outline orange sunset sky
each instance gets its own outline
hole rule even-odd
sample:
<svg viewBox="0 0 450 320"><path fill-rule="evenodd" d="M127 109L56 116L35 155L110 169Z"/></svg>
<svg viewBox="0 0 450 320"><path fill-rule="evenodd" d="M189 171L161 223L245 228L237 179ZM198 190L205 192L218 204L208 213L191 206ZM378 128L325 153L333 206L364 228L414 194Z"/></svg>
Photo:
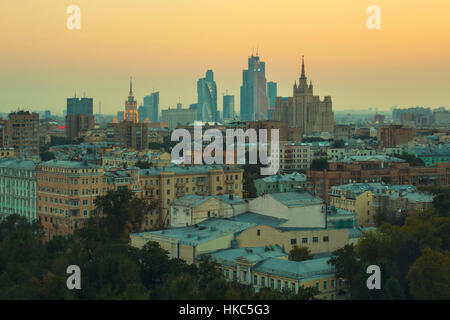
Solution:
<svg viewBox="0 0 450 320"><path fill-rule="evenodd" d="M94 98L95 113L101 100L103 113L115 113L123 110L128 93L129 77L133 76L135 96L139 105L144 96L155 90L160 91L160 109L174 107L180 98L185 108L196 101L196 82L209 69L213 69L218 91L218 107L222 109L222 92L235 95L236 111L239 111L239 87L242 81L242 71L253 48L259 47L259 55L266 64L266 80L278 82L278 96L291 96L293 83L299 77L301 55L305 55L307 77L315 87L315 94L332 96L333 108L337 110L375 107L386 109L396 104L402 107L421 105L433 107L450 106L450 0L306 0L37 0L1 0L0 5L0 112L7 112L20 108L38 110L48 109L60 113L65 109L65 100L76 92ZM81 30L68 30L66 7L76 3L81 9ZM381 30L370 30L366 27L367 7L374 4L381 8Z"/></svg>

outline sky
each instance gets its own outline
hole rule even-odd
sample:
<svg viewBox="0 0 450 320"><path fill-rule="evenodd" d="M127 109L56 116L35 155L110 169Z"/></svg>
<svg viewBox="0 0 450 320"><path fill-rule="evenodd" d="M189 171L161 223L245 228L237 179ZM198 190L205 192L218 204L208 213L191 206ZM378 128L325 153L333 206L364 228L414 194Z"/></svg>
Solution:
<svg viewBox="0 0 450 320"><path fill-rule="evenodd" d="M218 90L218 106L222 108L222 93L235 94L236 111L239 111L239 90L242 80L242 70L246 68L248 56L255 50L266 64L266 80L278 82L278 96L291 96L293 83L300 75L301 56L304 55L308 80L312 80L316 95L332 97L334 110L350 110L374 108L387 109L395 105L402 107L424 106L429 107L450 106L450 1L446 0L251 0L17 0L0 2L0 112L22 109L47 110L60 114L66 107L66 98L75 95L93 97L95 113L101 100L102 113L115 113L123 110L129 89L129 78L133 76L133 89L139 105L146 94L160 90L160 108L175 107L180 100L185 108L197 101L196 84L209 68L213 70ZM66 12L67 6L79 5L81 12L81 30L69 30L66 25L69 16ZM381 30L367 29L367 8L375 3L381 10Z"/></svg>

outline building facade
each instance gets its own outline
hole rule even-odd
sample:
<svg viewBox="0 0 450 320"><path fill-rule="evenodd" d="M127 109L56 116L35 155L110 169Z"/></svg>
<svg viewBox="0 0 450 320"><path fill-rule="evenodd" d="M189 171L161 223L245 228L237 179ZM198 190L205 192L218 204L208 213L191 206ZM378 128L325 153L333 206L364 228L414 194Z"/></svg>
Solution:
<svg viewBox="0 0 450 320"><path fill-rule="evenodd" d="M78 162L52 160L39 163L36 168L37 190L37 217L44 230L44 236L46 240L50 240L57 235L66 235L70 234L75 230L82 227L87 219L94 214L96 207L94 201L97 196L107 193L107 181L102 167L90 164L86 162Z"/></svg>
<svg viewBox="0 0 450 320"><path fill-rule="evenodd" d="M248 69L243 71L243 80L242 85L240 88L240 118L244 121L267 120L268 118L269 101L266 92L265 62L261 61L258 55L254 56L253 53L248 59Z"/></svg>
<svg viewBox="0 0 450 320"><path fill-rule="evenodd" d="M16 157L28 159L37 159L39 156L40 137L39 130L40 121L39 123L39 113L31 113L28 111L17 111L9 114L6 128L5 143L6 147L14 148Z"/></svg>
<svg viewBox="0 0 450 320"><path fill-rule="evenodd" d="M130 78L130 89L128 98L125 102L124 122L125 121L130 121L128 122L138 123L139 120L138 115L137 102L134 97L132 89L132 81Z"/></svg>
<svg viewBox="0 0 450 320"><path fill-rule="evenodd" d="M7 159L0 159L0 216L6 216L12 214L17 214L23 216L30 222L36 221L36 199L37 194L36 181L35 162L29 160Z"/></svg>
<svg viewBox="0 0 450 320"><path fill-rule="evenodd" d="M299 80L299 84L295 83L293 90L293 96L288 98L278 97L276 98L274 115L273 116L274 120L284 122L291 126L300 128L303 134L307 134L315 132L334 132L334 115L332 109L332 102L330 96L325 96L323 102L319 96L313 96L313 86L311 82L308 86L304 62L302 59L302 72Z"/></svg>
<svg viewBox="0 0 450 320"><path fill-rule="evenodd" d="M197 92L198 96L197 111L197 120L208 122L210 121L214 122L219 120L217 106L217 89L216 84L214 80L214 74L212 70L207 70L205 78L200 78L197 82Z"/></svg>
<svg viewBox="0 0 450 320"><path fill-rule="evenodd" d="M400 125L390 125L388 126L382 126L378 127L377 135L377 139L380 147L384 147L385 148L390 147L394 147L398 146L402 144L406 144L414 138L414 132L413 128Z"/></svg>

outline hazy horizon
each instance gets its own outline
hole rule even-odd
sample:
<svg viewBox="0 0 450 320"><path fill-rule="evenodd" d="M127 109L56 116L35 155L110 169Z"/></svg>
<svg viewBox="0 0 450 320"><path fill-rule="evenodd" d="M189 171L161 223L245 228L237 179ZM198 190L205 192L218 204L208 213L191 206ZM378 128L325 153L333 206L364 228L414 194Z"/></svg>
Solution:
<svg viewBox="0 0 450 320"><path fill-rule="evenodd" d="M323 0L319 2L284 0L275 1L261 0L195 0L149 1L133 0L117 3L105 0L87 1L22 0L0 3L0 17L6 27L0 28L0 37L2 41L0 85L0 112L7 112L19 109L44 110L60 113L66 106L66 98L85 95L94 98L94 112L98 113L98 103L102 102L102 114L114 114L123 110L129 89L129 77L133 76L133 90L139 106L144 96L160 90L160 109L175 107L180 98L184 108L197 101L196 84L198 79L204 76L207 69L213 69L218 91L218 107L222 109L222 92L235 95L235 110L239 113L239 88L242 82L242 70L247 68L247 58L257 47L262 61L266 61L266 79L278 83L278 96L291 96L293 85L300 75L301 56L305 55L306 75L314 84L315 95L332 97L334 111L342 111L359 109L388 110L394 105L401 107L414 107L418 105L428 107L450 106L450 43L447 38L450 33L450 0L376 1L381 10L381 30L369 30L366 26L366 10L372 1L348 0L345 6L333 0ZM81 9L81 30L68 30L66 7L76 3Z"/></svg>

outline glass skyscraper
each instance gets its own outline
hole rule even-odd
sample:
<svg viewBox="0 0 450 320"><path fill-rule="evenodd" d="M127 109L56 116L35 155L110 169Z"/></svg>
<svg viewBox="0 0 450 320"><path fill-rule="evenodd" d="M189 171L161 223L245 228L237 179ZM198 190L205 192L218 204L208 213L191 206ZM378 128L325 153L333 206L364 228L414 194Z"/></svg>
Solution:
<svg viewBox="0 0 450 320"><path fill-rule="evenodd" d="M277 94L277 83L275 82L268 82L267 85L267 95L269 100L268 119L271 120L272 120L272 116L275 109L275 102Z"/></svg>
<svg viewBox="0 0 450 320"><path fill-rule="evenodd" d="M145 113L145 118L147 118L152 122L158 122L159 118L159 92L153 92L153 93L149 95L144 97L143 101L144 101L143 105L143 109Z"/></svg>
<svg viewBox="0 0 450 320"><path fill-rule="evenodd" d="M223 98L223 119L225 120L229 120L234 119L235 112L234 109L234 95L224 95Z"/></svg>
<svg viewBox="0 0 450 320"><path fill-rule="evenodd" d="M243 83L240 89L240 116L242 121L267 120L268 116L269 101L266 92L265 63L261 61L258 55L254 56L253 54L248 59L248 69L243 71Z"/></svg>
<svg viewBox="0 0 450 320"><path fill-rule="evenodd" d="M205 122L210 121L218 121L217 102L217 91L216 84L214 80L214 75L212 70L208 70L206 73L206 77L202 78L197 81L197 91L198 95L197 112L197 119Z"/></svg>

